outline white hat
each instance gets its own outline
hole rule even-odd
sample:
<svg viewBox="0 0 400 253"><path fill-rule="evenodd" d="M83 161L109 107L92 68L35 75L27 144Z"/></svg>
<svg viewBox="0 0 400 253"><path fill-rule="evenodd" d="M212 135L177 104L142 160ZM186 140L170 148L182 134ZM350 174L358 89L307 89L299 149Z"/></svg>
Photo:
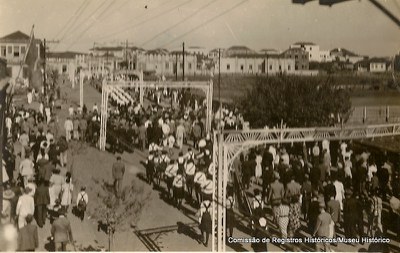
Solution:
<svg viewBox="0 0 400 253"><path fill-rule="evenodd" d="M206 146L206 141L203 139L202 138L199 142L199 147L201 148Z"/></svg>
<svg viewBox="0 0 400 253"><path fill-rule="evenodd" d="M259 223L261 227L266 227L267 223L267 221L264 217L260 217L262 218L259 218Z"/></svg>

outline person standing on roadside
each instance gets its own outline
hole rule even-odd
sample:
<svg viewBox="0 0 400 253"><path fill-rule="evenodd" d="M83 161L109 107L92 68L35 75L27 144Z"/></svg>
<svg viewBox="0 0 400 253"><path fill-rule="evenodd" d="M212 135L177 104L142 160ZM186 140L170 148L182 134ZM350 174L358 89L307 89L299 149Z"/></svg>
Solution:
<svg viewBox="0 0 400 253"><path fill-rule="evenodd" d="M119 198L121 193L122 187L122 181L125 171L125 165L121 160L121 158L122 157L118 156L116 162L113 164L112 169L112 174L114 182L113 184L117 198Z"/></svg>
<svg viewBox="0 0 400 253"><path fill-rule="evenodd" d="M66 251L66 246L68 242L72 243L73 245L73 237L70 222L65 216L65 212L61 209L59 212L59 216L53 223L51 229L51 235L52 235L55 246L55 251Z"/></svg>

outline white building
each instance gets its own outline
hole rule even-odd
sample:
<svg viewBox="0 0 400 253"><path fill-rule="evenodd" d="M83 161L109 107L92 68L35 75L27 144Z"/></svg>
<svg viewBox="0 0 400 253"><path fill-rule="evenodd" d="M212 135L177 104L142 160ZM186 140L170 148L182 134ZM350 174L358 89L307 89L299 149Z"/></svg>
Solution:
<svg viewBox="0 0 400 253"><path fill-rule="evenodd" d="M221 57L221 73L228 74L269 74L273 75L278 74L295 74L295 59L284 58L277 56L270 56L266 57L262 55L249 55L240 55L229 57ZM216 65L216 72L218 72L218 62Z"/></svg>
<svg viewBox="0 0 400 253"><path fill-rule="evenodd" d="M312 61L319 62L321 61L320 50L319 45L309 42L297 42L290 46L291 50L293 48L300 48L307 52L308 52L309 59L310 63Z"/></svg>

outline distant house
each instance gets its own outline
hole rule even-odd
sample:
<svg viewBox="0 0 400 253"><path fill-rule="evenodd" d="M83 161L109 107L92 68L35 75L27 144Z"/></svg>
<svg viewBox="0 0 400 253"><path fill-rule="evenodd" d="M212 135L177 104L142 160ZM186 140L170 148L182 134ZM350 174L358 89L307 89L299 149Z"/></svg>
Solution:
<svg viewBox="0 0 400 253"><path fill-rule="evenodd" d="M309 53L306 51L300 48L290 48L282 53L282 56L285 58L294 59L295 61L295 70L308 70L309 68Z"/></svg>
<svg viewBox="0 0 400 253"><path fill-rule="evenodd" d="M367 57L361 56L360 56L349 50L342 48L336 48L332 50L331 49L330 54L334 61L347 62L354 64L366 58Z"/></svg>
<svg viewBox="0 0 400 253"><path fill-rule="evenodd" d="M75 52L65 51L67 52L50 52L46 54L46 68L57 70L59 74L64 74L68 76L72 81L78 69L80 67L87 67L85 64L86 60L85 59L87 55L85 53Z"/></svg>
<svg viewBox="0 0 400 253"><path fill-rule="evenodd" d="M230 74L269 74L273 75L278 74L294 74L295 70L295 60L287 58L277 55L270 55L256 54L232 54L228 57L221 57L221 73ZM215 69L218 71L218 64Z"/></svg>
<svg viewBox="0 0 400 253"><path fill-rule="evenodd" d="M7 71L12 81L16 81L14 80L18 77L24 79L28 79L31 81L34 71L40 71L40 61L43 57L43 46L41 40L37 39L32 39L32 46L29 51L27 56L26 54L29 47L30 36L20 31L15 32L0 38L0 57L7 61Z"/></svg>
<svg viewBox="0 0 400 253"><path fill-rule="evenodd" d="M301 49L307 52L308 54L308 60L311 61L319 62L321 61L320 50L319 45L317 45L311 42L296 42L290 46L290 49Z"/></svg>
<svg viewBox="0 0 400 253"><path fill-rule="evenodd" d="M388 71L390 67L390 62L391 61L385 58L370 58L372 59L367 59L357 62L356 67L357 65L357 70L360 72L365 72L367 71L373 73L382 73Z"/></svg>
<svg viewBox="0 0 400 253"><path fill-rule="evenodd" d="M226 57L232 57L234 55L242 55L251 54L255 54L256 52L245 46L233 46L225 50L223 56Z"/></svg>

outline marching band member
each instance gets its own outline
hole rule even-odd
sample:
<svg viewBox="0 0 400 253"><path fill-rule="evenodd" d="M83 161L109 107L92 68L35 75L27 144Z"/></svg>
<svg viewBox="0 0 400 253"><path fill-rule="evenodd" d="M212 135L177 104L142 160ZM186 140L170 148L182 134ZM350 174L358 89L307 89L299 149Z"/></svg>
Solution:
<svg viewBox="0 0 400 253"><path fill-rule="evenodd" d="M173 189L173 182L175 177L176 177L178 170L178 164L171 160L165 171L165 178L167 186L168 196L170 198L172 198L171 189Z"/></svg>
<svg viewBox="0 0 400 253"><path fill-rule="evenodd" d="M186 163L185 170L186 180L186 184L189 196L190 196L190 199L192 199L192 195L194 184L194 177L196 169L196 167L194 163L192 162L188 162L190 163Z"/></svg>
<svg viewBox="0 0 400 253"><path fill-rule="evenodd" d="M184 195L184 187L185 179L183 176L183 172L178 169L177 175L175 177L173 181L174 193L174 200L176 204L178 209L180 209Z"/></svg>
<svg viewBox="0 0 400 253"><path fill-rule="evenodd" d="M201 185L207 180L206 175L203 171L202 169L201 169L196 172L194 177L195 189L195 193L197 201L199 204L199 206L202 201L202 190Z"/></svg>

